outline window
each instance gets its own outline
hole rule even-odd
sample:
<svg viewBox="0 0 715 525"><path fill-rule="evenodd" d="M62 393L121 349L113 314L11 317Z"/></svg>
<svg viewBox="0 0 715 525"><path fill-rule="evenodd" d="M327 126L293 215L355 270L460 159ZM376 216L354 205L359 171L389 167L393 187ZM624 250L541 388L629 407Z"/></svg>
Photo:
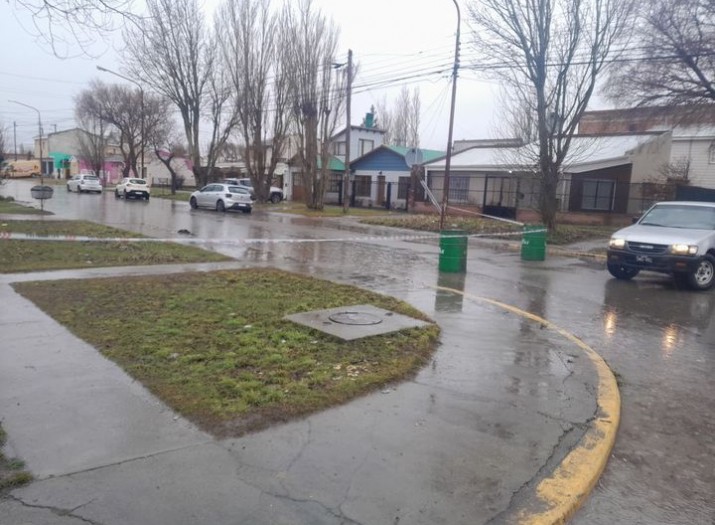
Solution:
<svg viewBox="0 0 715 525"><path fill-rule="evenodd" d="M332 193L341 193L342 189L343 174L335 173L331 173L330 176L327 192Z"/></svg>
<svg viewBox="0 0 715 525"><path fill-rule="evenodd" d="M581 208L584 210L590 210L611 211L613 208L613 200L615 193L615 182L607 180L584 180L582 190L582 199Z"/></svg>
<svg viewBox="0 0 715 525"><path fill-rule="evenodd" d="M355 176L355 195L358 197L371 197L371 176Z"/></svg>
<svg viewBox="0 0 715 525"><path fill-rule="evenodd" d="M374 140L359 139L358 147L359 157L373 150L374 148Z"/></svg>
<svg viewBox="0 0 715 525"><path fill-rule="evenodd" d="M411 180L411 177L407 176L408 177L399 177L398 182L398 186L397 199L408 199L408 191Z"/></svg>
<svg viewBox="0 0 715 525"><path fill-rule="evenodd" d="M333 143L333 154L336 155L343 155L343 157L346 153L346 142L342 141L343 142L337 142Z"/></svg>
<svg viewBox="0 0 715 525"><path fill-rule="evenodd" d="M467 202L468 198L469 181L469 177L461 176L450 176L449 185L449 200L455 202Z"/></svg>

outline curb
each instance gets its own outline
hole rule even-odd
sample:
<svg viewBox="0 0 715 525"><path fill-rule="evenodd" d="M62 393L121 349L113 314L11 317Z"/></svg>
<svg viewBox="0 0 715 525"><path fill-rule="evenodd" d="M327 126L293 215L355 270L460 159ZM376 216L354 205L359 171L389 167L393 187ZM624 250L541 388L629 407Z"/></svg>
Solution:
<svg viewBox="0 0 715 525"><path fill-rule="evenodd" d="M536 315L508 304L484 297L472 295L455 289L437 286L436 289L453 293L492 305L545 326L578 346L586 355L594 366L598 377L597 412L580 442L573 448L553 471L538 483L532 493L526 495L525 502L521 509L515 510L516 520L520 525L542 525L563 524L573 515L588 497L598 481L607 463L615 441L620 419L620 395L614 374L600 355L575 335Z"/></svg>

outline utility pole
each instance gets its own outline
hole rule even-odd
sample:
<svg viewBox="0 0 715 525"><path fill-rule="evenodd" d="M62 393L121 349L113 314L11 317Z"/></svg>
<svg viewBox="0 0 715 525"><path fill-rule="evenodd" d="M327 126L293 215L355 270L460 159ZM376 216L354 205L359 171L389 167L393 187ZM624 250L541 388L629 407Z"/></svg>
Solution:
<svg viewBox="0 0 715 525"><path fill-rule="evenodd" d="M444 224L447 211L449 195L449 181L452 151L453 131L456 95L457 80L459 65L460 32L461 16L459 6L456 0L453 1L457 10L457 25L455 51L452 79L452 93L449 126L447 151L445 163L445 171L443 189L443 195L439 227L442 231L444 228Z"/></svg>
<svg viewBox="0 0 715 525"><path fill-rule="evenodd" d="M15 161L19 160L18 159L17 152L16 130L16 121L14 121L13 123L13 127L14 147L14 153Z"/></svg>
<svg viewBox="0 0 715 525"><path fill-rule="evenodd" d="M351 127L351 101L352 87L353 65L353 53L351 49L348 52L347 77L346 117L347 122L346 131L345 166L345 170L343 178L343 212L347 213L348 209L350 161Z"/></svg>

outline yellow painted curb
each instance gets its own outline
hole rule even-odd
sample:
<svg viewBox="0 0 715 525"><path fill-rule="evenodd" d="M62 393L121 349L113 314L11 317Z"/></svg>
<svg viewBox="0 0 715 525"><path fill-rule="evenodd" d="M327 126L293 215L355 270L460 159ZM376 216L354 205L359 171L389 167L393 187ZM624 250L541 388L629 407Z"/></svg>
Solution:
<svg viewBox="0 0 715 525"><path fill-rule="evenodd" d="M603 358L589 346L573 334L536 315L511 305L487 298L468 294L456 289L437 286L436 289L450 292L493 305L497 307L546 326L578 346L592 362L598 375L597 414L579 443L575 446L555 469L536 486L535 501L530 501L525 509L518 512L518 523L522 525L540 525L563 524L572 516L590 494L601 475L606 465L615 441L620 418L620 395L615 377Z"/></svg>

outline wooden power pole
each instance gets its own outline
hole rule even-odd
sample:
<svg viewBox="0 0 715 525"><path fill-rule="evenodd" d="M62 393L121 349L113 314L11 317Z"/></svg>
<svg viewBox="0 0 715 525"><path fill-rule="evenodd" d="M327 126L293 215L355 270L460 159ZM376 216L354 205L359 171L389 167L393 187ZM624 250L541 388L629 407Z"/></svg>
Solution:
<svg viewBox="0 0 715 525"><path fill-rule="evenodd" d="M351 100L353 68L353 53L350 49L348 52L347 77L346 114L347 125L345 138L346 142L345 153L345 170L343 178L343 212L347 214L348 208L350 174L350 155L351 133Z"/></svg>

